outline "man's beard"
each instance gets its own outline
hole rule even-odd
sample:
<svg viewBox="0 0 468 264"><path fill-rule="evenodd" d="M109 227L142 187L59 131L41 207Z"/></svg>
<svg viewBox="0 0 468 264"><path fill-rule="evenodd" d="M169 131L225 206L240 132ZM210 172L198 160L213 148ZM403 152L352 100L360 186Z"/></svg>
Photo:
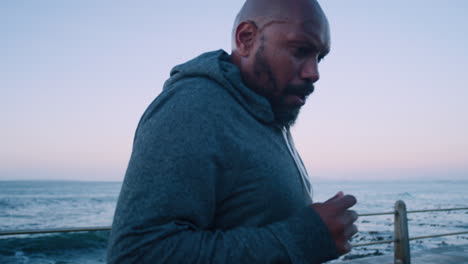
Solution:
<svg viewBox="0 0 468 264"><path fill-rule="evenodd" d="M285 97L289 95L295 95L301 97L304 101L314 90L314 86L311 84L306 84L302 85L287 85L284 89L281 96L273 98L270 101L275 118L278 123L282 126L290 127L294 125L296 121L302 106L295 106L287 105L285 101Z"/></svg>
<svg viewBox="0 0 468 264"><path fill-rule="evenodd" d="M295 123L299 114L301 106L290 107L292 106L287 106L280 102L276 103L274 102L270 102L272 107L272 110L275 116L275 119L279 126L292 127Z"/></svg>
<svg viewBox="0 0 468 264"><path fill-rule="evenodd" d="M291 106L286 104L285 99L286 95L295 95L299 94L306 97L313 92L314 88L313 84L295 85L287 85L280 96L274 96L273 93L278 90L278 86L270 65L264 56L263 51L264 49L262 45L255 55L254 69L254 73L257 79L263 78L267 78L266 84L261 87L255 87L256 91L268 99L271 105L275 118L277 124L281 126L289 127L293 126L296 121L300 111L301 106Z"/></svg>

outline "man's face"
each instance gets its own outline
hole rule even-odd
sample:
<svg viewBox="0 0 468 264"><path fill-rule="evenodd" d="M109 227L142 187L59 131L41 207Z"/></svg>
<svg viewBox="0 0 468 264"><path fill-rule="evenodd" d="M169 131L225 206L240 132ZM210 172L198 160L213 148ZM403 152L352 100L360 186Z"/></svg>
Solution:
<svg viewBox="0 0 468 264"><path fill-rule="evenodd" d="M295 121L298 115L300 108L304 105L307 98L314 90L314 83L319 80L318 63L329 51L330 46L328 24L324 21L317 21L317 19L311 19L301 23L274 23L266 27L259 34L259 38L255 46L256 50L252 59L253 77L250 83L256 91L267 98L270 102L277 121L282 125L291 126Z"/></svg>

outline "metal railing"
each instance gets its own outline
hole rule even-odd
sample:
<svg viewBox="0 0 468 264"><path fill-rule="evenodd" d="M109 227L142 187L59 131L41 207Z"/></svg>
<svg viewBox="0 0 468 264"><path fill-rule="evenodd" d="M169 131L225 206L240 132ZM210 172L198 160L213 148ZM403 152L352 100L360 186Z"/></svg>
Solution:
<svg viewBox="0 0 468 264"><path fill-rule="evenodd" d="M411 264L411 257L409 241L429 238L450 236L457 235L468 234L468 231L439 234L423 236L413 237L409 237L407 214L412 213L438 212L451 211L468 210L468 207L464 208L429 209L425 210L417 210L407 211L405 203L400 200L395 202L395 210L391 212L362 214L358 215L361 217L387 215L394 215L394 235L393 239L370 242L367 243L353 244L353 247L357 247L380 244L394 243L394 264Z"/></svg>
<svg viewBox="0 0 468 264"><path fill-rule="evenodd" d="M359 214L360 217L388 215L394 215L394 239L354 244L351 246L357 247L380 244L394 243L394 264L411 264L411 259L409 241L429 238L468 234L468 231L439 234L415 237L409 237L407 214L412 213L437 212L450 211L468 210L468 207L464 208L431 209L425 210L417 210L407 211L405 203L400 200L395 202L395 210L390 212ZM77 232L102 231L111 231L111 226L103 226L101 227L92 227L70 228L38 229L12 230L8 230L0 231L0 236L13 235L38 234L54 233Z"/></svg>

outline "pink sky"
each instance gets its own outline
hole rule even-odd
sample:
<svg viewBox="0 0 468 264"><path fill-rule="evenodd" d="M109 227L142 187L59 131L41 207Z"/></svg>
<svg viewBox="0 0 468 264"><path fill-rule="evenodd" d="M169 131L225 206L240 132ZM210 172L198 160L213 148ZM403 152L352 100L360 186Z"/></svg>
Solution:
<svg viewBox="0 0 468 264"><path fill-rule="evenodd" d="M0 141L0 179L122 180L130 153L134 130L143 111L159 92L172 67L206 51L222 48L229 51L232 21L243 1L208 1L184 3L183 9L177 1L142 1L141 5L103 1L61 2L46 0L38 2L9 1L0 3L0 88L0 121L2 125ZM321 65L321 78L293 130L296 144L312 177L333 179L446 178L468 178L468 74L468 33L467 2L462 0L446 1L384 1L361 0L357 1L320 1L332 25L332 51Z"/></svg>

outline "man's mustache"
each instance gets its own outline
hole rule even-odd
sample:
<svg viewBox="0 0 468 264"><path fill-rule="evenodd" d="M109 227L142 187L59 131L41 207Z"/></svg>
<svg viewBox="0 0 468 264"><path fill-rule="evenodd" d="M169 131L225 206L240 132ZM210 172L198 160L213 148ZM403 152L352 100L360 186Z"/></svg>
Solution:
<svg viewBox="0 0 468 264"><path fill-rule="evenodd" d="M285 89L284 93L288 94L292 94L302 96L308 96L313 93L314 89L315 89L313 84L309 83L311 84L293 85L287 85L285 88Z"/></svg>

